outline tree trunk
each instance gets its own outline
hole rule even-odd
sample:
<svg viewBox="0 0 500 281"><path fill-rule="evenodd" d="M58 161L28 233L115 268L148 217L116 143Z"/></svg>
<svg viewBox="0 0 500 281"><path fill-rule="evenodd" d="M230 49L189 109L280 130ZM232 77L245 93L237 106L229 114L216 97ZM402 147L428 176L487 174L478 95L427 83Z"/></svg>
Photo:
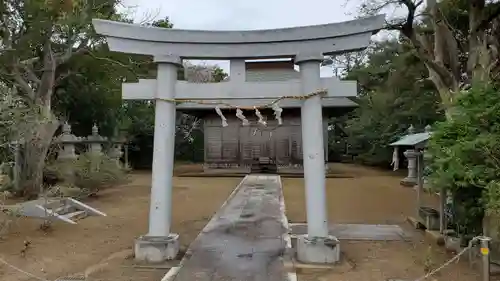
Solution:
<svg viewBox="0 0 500 281"><path fill-rule="evenodd" d="M51 46L51 42L48 37L44 45L43 64L43 71L40 78L40 82L37 91L35 103L39 105L40 117L34 131L26 140L25 152L23 166L24 183L22 186L24 195L29 196L34 196L43 192L43 173L45 166L45 161L54 135L59 125L56 118L51 110L51 100L55 82L56 66L56 61Z"/></svg>
<svg viewBox="0 0 500 281"><path fill-rule="evenodd" d="M22 173L22 195L32 197L40 194L43 190L43 173L45 165L45 161L54 135L59 125L59 124L55 118L49 118L51 119L43 118L34 128L36 131L25 142Z"/></svg>

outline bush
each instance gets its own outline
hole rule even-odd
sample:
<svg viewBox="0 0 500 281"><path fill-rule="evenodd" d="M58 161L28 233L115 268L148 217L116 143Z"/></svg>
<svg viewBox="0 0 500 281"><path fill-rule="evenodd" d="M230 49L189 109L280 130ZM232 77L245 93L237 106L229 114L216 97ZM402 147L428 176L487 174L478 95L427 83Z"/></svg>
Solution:
<svg viewBox="0 0 500 281"><path fill-rule="evenodd" d="M68 163L64 163L58 162L46 168L46 174L57 177L58 182L72 183L73 186L65 186L69 188L77 187L86 193L95 193L98 191L110 186L121 183L126 179L126 169L119 166L116 162L116 160L104 155L97 155L90 153L84 153L79 155L78 159L71 163L73 174L71 175L65 174L64 171L68 169ZM59 186L64 186L64 184L59 184Z"/></svg>
<svg viewBox="0 0 500 281"><path fill-rule="evenodd" d="M96 156L91 153L84 153L79 156L75 166L75 185L80 188L95 191L121 182L126 178L125 170L118 165L115 159L112 159L105 155Z"/></svg>
<svg viewBox="0 0 500 281"><path fill-rule="evenodd" d="M477 234L481 232L481 222L485 211L500 213L500 185L496 182L499 178L498 171L500 171L500 113L500 92L491 86L483 88L475 88L463 94L456 102L449 119L434 126L433 135L429 144L429 153L431 157L430 178L433 188L439 189L443 188L450 191L453 197L454 213L455 221L461 231L470 234Z"/></svg>

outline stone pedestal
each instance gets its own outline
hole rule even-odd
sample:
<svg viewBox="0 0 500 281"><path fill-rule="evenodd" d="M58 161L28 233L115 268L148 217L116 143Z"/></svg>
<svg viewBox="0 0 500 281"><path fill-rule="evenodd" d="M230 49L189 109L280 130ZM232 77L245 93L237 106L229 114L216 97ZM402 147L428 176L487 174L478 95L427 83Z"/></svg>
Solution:
<svg viewBox="0 0 500 281"><path fill-rule="evenodd" d="M307 235L301 235L297 237L296 247L297 249L297 261L304 263L329 264L337 263L340 259L340 245L339 241L336 237L332 236L324 237L310 237Z"/></svg>
<svg viewBox="0 0 500 281"><path fill-rule="evenodd" d="M175 259L178 255L180 246L179 241L179 234L171 234L167 237L151 236L142 236L136 239L135 242L134 252L136 261L147 263L161 263L166 261Z"/></svg>
<svg viewBox="0 0 500 281"><path fill-rule="evenodd" d="M406 186L412 187L416 185L418 183L417 176L417 157L419 156L419 152L415 150L411 149L404 152L405 157L408 159L408 175L401 181L401 185Z"/></svg>

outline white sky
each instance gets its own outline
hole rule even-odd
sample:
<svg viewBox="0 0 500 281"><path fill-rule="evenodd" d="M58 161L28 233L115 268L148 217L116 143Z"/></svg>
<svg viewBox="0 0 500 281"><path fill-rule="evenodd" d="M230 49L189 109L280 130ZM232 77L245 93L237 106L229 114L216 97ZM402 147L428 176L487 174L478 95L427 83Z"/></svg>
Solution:
<svg viewBox="0 0 500 281"><path fill-rule="evenodd" d="M175 28L184 29L219 30L240 30L267 29L311 25L338 22L354 19L358 6L362 0L255 0L251 1L239 0L124 0L124 5L134 16L135 21L140 22L145 20L160 19L168 16ZM228 72L229 63L221 61L212 61L205 63L217 64ZM332 76L333 70L328 67L323 67L321 76Z"/></svg>

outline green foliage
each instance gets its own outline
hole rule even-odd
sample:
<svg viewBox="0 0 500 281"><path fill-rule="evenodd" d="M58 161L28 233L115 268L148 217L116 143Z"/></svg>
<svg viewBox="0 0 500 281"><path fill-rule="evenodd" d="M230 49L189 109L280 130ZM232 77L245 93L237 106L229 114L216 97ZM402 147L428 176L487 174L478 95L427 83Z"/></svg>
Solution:
<svg viewBox="0 0 500 281"><path fill-rule="evenodd" d="M350 153L356 155L356 159L365 164L381 166L388 166L392 157L392 148L387 145L407 133L408 126L412 125L417 129L422 130L425 126L443 118L443 113L439 106L439 99L432 83L426 79L427 71L425 67L415 56L411 49L402 43L390 41L378 44L368 55L366 63L353 68L346 78L359 81L361 90L360 97L355 101L360 105L345 123L344 127L348 137L348 141L351 146Z"/></svg>
<svg viewBox="0 0 500 281"><path fill-rule="evenodd" d="M226 73L223 69L218 66L215 66L212 71L212 75L214 82L220 82L228 78L228 73Z"/></svg>
<svg viewBox="0 0 500 281"><path fill-rule="evenodd" d="M54 97L53 107L55 112L72 124L73 133L80 136L90 135L92 124L97 123L100 129L100 133L105 136L112 136L117 125L117 116L122 104L121 97L121 81L131 75L129 69L121 67L119 63L121 56L112 54L108 56L108 60L101 59L96 59L89 55L78 55L71 59L62 71L70 73L67 77L60 82L56 89ZM107 51L105 50L96 50L95 56L105 56ZM81 110L75 111L75 108L83 108L86 110ZM135 71L139 72L139 68Z"/></svg>
<svg viewBox="0 0 500 281"><path fill-rule="evenodd" d="M129 158L134 167L141 168L150 167L152 162L154 123L154 110L155 106L154 102L148 101L126 101L120 111L119 116L121 127L126 133L131 144ZM176 116L175 155L176 160L200 162L198 161L203 161L203 133L200 127L201 123L199 119L188 114L184 114L179 112ZM183 68L182 75L179 75L179 80L187 80L192 82L205 83L220 82L227 78L228 74L221 68L217 66L207 65L197 65L185 64Z"/></svg>
<svg viewBox="0 0 500 281"><path fill-rule="evenodd" d="M162 28L173 28L173 24L170 20L169 17L165 17L164 19L157 20L151 23L151 26Z"/></svg>
<svg viewBox="0 0 500 281"><path fill-rule="evenodd" d="M8 143L22 138L35 130L35 124L39 117L39 108L28 101L11 89L10 89L0 84L0 144L3 146Z"/></svg>
<svg viewBox="0 0 500 281"><path fill-rule="evenodd" d="M498 171L500 171L500 114L500 91L492 86L483 88L475 88L463 94L457 101L451 113L451 118L436 125L429 146L429 152L431 160L431 171L430 178L433 188L450 190L453 195L457 222L462 229L467 232L481 232L480 224L484 208L491 212L500 213L500 186L498 182Z"/></svg>
<svg viewBox="0 0 500 281"><path fill-rule="evenodd" d="M63 186L68 183L79 189L85 194L94 193L105 188L121 183L126 179L126 173L125 169L119 166L115 160L105 155L96 155L88 152L86 153L80 154L77 160L70 164L63 162L56 162L46 168L46 173L55 175L62 184L58 186ZM68 170L68 165L70 165L75 176L70 176L64 172ZM72 186L66 186L66 188L71 188Z"/></svg>
<svg viewBox="0 0 500 281"><path fill-rule="evenodd" d="M5 175L5 179L1 182L0 190L8 190L14 187L13 181L14 175L15 146L14 142L23 139L29 139L33 134L37 132L37 126L41 120L40 108L21 96L15 91L4 86L0 84L0 174Z"/></svg>
<svg viewBox="0 0 500 281"><path fill-rule="evenodd" d="M75 185L80 188L88 190L92 192L120 183L126 178L124 169L118 165L115 159L112 159L105 155L95 155L91 153L86 153L79 155L78 159L75 164Z"/></svg>

